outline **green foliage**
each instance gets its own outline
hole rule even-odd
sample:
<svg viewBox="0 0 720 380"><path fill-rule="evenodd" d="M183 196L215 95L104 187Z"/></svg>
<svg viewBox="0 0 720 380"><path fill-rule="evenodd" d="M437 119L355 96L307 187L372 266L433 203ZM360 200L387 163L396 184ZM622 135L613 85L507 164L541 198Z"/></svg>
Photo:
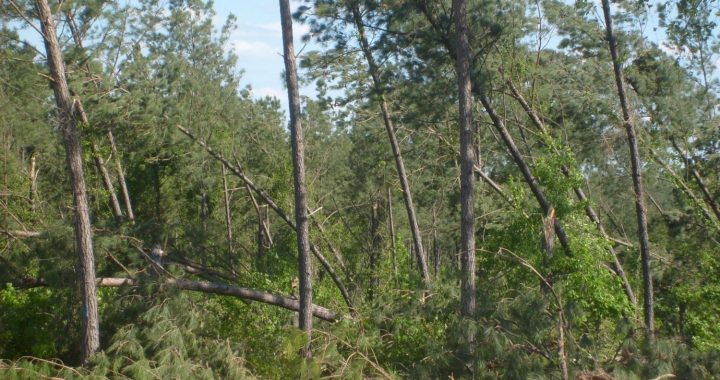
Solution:
<svg viewBox="0 0 720 380"><path fill-rule="evenodd" d="M4 343L0 347L0 357L7 358L17 358L22 356L57 357L60 349L54 344L55 336L62 333L60 328L56 324L55 316L45 311L52 309L56 299L50 289L41 288L24 291L16 289L10 284L6 284L5 288L0 291L0 340Z"/></svg>
<svg viewBox="0 0 720 380"><path fill-rule="evenodd" d="M224 378L252 378L246 367L244 359L238 355L230 342L212 331L209 321L194 304L192 299L180 296L176 296L149 308L146 312L142 313L134 324L129 324L115 334L105 354L98 355L94 360L94 372L106 376L138 379L153 378L201 378L205 379Z"/></svg>
<svg viewBox="0 0 720 380"><path fill-rule="evenodd" d="M560 377L560 321L571 378L595 371L621 379L653 379L668 373L686 379L711 379L720 375L720 267L716 226L700 210L718 201L718 81L714 66L718 53L716 9L706 0L660 1L656 10L643 1L612 4L623 69L637 130L648 202L658 337L653 343L640 336L638 314L611 268L613 247L638 298L643 299L639 260L634 244L636 227L628 154L604 32L594 2L468 1L474 84L489 96L570 239L570 256L557 244L551 255L541 249L545 214L479 105L474 110L480 169L499 185L494 189L478 177L475 197L478 311L471 317L459 316L459 212L457 109L455 63L448 51L454 36L451 1L305 1L295 15L311 29L307 37L323 44L320 50L302 53L303 82L316 85L317 96L302 98L312 239L348 287L355 309L348 310L336 286L319 263L313 262L314 303L339 313L338 323L314 322L311 360L297 355L309 338L295 328L295 312L226 296L182 292L164 288L158 280L171 277L214 282L298 297L295 232L231 172L225 174L204 148L175 129L176 124L188 128L252 179L292 220L293 182L284 112L278 99L258 99L240 85L242 62L228 48L236 28L234 16L219 26L212 2L197 0L113 2L65 1L52 4L64 34L68 10L84 40L82 49L61 35L71 90L82 100L90 121L80 126L98 277L132 277L142 285L98 289L103 350L86 370L65 366L77 364L80 318L69 185L52 98L41 57L12 27L21 19L0 2L0 283L0 354L1 378L420 378L539 379ZM348 6L359 6L407 169L428 262L438 262L432 288L423 291L392 154ZM118 192L120 163L135 211L135 223L113 217L90 146L95 142ZM509 79L546 127L540 132L511 93ZM167 254L161 275L150 267L150 249L158 243ZM639 26L655 15L666 38L660 42ZM611 240L602 235L584 213L592 205ZM645 154L650 146L667 165L656 165ZM37 193L30 192L34 157ZM117 155L111 150L107 131L115 135ZM33 18L32 2L17 2ZM582 189L590 200L576 201L576 189ZM226 226L226 206L232 219Z"/></svg>

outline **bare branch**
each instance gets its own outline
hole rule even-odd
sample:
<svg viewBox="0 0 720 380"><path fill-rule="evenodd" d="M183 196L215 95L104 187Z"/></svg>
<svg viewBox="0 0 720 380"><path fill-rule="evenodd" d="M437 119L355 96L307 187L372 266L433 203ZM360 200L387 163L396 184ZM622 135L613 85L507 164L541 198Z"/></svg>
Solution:
<svg viewBox="0 0 720 380"><path fill-rule="evenodd" d="M180 279L166 278L159 282L163 285L177 288L183 290L194 291L203 293L223 295L243 299L260 302L294 311L299 310L299 301L295 298L277 295L253 289L205 281L195 281ZM113 287L136 286L142 283L140 280L129 278L103 277L105 278L97 278L97 285L103 287ZM52 285L42 278L27 278L14 281L13 286L19 289L26 289L38 287L49 287ZM338 320L338 315L331 310L321 306L313 305L312 311L314 316L323 320L334 322Z"/></svg>

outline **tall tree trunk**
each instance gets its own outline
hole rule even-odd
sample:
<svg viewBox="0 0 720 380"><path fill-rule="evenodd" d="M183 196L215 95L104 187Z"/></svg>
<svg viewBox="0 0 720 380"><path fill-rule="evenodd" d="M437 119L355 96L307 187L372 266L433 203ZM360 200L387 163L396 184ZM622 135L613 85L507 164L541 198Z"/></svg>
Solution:
<svg viewBox="0 0 720 380"><path fill-rule="evenodd" d="M370 47L365 34L361 13L356 2L351 8L356 28L358 32L358 39L368 65L368 70L373 82L374 92L378 96L384 123L392 149L400 183L402 188L409 223L413 239L414 250L417 261L422 273L422 277L426 286L430 285L431 279L424 250L411 192L399 144L397 140L393 123L385 96L385 90L381 82L379 75L379 67L375 61Z"/></svg>
<svg viewBox="0 0 720 380"><path fill-rule="evenodd" d="M626 131L628 145L630 152L632 176L634 190L639 240L644 293L644 308L645 332L648 339L654 339L654 317L653 284L650 268L650 247L647 222L647 217L641 173L641 164L635 130L631 117L620 61L618 55L616 39L613 31L609 0L602 0L602 5L605 22L606 37L611 55L617 91L622 111L623 125Z"/></svg>
<svg viewBox="0 0 720 380"><path fill-rule="evenodd" d="M76 248L78 256L80 287L83 307L81 315L83 330L83 340L81 350L81 361L84 365L88 364L89 359L99 348L99 327L93 247L92 242L92 232L83 171L81 148L73 110L73 104L70 95L65 74L65 69L50 8L46 0L37 0L36 5L41 24L53 88L66 152L66 158L73 195Z"/></svg>
<svg viewBox="0 0 720 380"><path fill-rule="evenodd" d="M458 84L461 172L460 170L461 200L461 310L464 316L471 317L475 314L476 305L475 258L475 227L474 204L474 174L473 170L475 162L473 138L472 103L470 72L470 60L468 36L468 29L466 21L466 5L464 0L453 0L453 12L456 29L457 56L456 65ZM473 336L468 335L468 339L471 345L474 340Z"/></svg>
<svg viewBox="0 0 720 380"><path fill-rule="evenodd" d="M499 132L504 143L526 182L546 216L549 216L554 208L545 196L540 186L538 181L533 175L529 167L502 120L497 114L490 100L483 89L477 83L480 79L472 75L470 81L475 84L472 88L472 92L478 97L493 123L493 125ZM430 10L426 1L416 3L427 19L431 24L441 42L450 54L451 58L457 61L458 57L458 53L455 44L452 43L447 33L439 24L431 10ZM553 223L555 232L566 254L570 255L571 251L567 235L560 221L556 218Z"/></svg>
<svg viewBox="0 0 720 380"><path fill-rule="evenodd" d="M281 17L286 82L287 82L292 152L293 157L296 229L298 246L298 265L300 289L299 328L307 333L310 339L312 327L312 293L310 251L307 203L307 196L305 182L304 147L302 126L301 125L300 100L293 42L292 22L289 4L289 0L279 0ZM305 357L311 357L309 342L303 351Z"/></svg>

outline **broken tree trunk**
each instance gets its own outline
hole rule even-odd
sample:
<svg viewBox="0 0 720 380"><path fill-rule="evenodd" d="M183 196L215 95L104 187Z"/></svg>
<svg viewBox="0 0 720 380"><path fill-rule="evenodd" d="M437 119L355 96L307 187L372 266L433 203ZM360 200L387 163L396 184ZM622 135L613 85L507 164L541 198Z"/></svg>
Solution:
<svg viewBox="0 0 720 380"><path fill-rule="evenodd" d="M36 211L39 199L38 194L37 182L39 169L37 169L37 158L36 160L37 153L34 151L30 153L29 179L30 181L30 195L31 209L34 213Z"/></svg>
<svg viewBox="0 0 720 380"><path fill-rule="evenodd" d="M379 211L380 207L380 202L376 198L371 205L370 230L370 235L372 242L369 259L370 263L370 274L369 299L373 299L375 292L379 285L379 272L378 274L381 249L381 236L379 231L380 225L380 215Z"/></svg>
<svg viewBox="0 0 720 380"><path fill-rule="evenodd" d="M112 155L113 155L116 166L117 175L121 193L125 207L126 213L127 218L131 223L134 222L134 215L132 205L127 186L123 168L121 162L121 158L118 153L115 141L114 136L111 129L108 129L107 135L110 143Z"/></svg>
<svg viewBox="0 0 720 380"><path fill-rule="evenodd" d="M391 243L391 251L392 257L393 273L395 281L396 287L398 284L398 280L397 255L396 238L394 224L393 212L392 199L392 194L389 186L387 189L388 213L388 226Z"/></svg>
<svg viewBox="0 0 720 380"><path fill-rule="evenodd" d="M688 157L688 155L684 153L673 137L670 141L673 147L683 159L686 169L690 172L698 187L701 191L703 195L703 198L706 204L713 212L719 223L720 221L720 208L713 198L709 190L702 177L695 167L692 159Z"/></svg>
<svg viewBox="0 0 720 380"><path fill-rule="evenodd" d="M520 170L525 180L546 216L550 215L554 209L543 193L538 181L533 175L529 167L522 156L513 139L502 120L497 114L489 98L481 91L477 90L480 100L509 151L514 161ZM562 246L567 254L571 254L569 240L558 218L554 218L553 224L555 233Z"/></svg>
<svg viewBox="0 0 720 380"><path fill-rule="evenodd" d="M91 151L95 165L101 176L101 180L104 188L109 194L111 209L116 220L120 221L123 217L121 208L109 173L95 141L91 141ZM89 121L81 101L75 98L76 111L77 115L82 123L89 126Z"/></svg>
<svg viewBox="0 0 720 380"><path fill-rule="evenodd" d="M228 265L231 265L235 251L234 246L232 228L232 218L230 200L230 194L227 181L226 168L221 164L221 169L223 188L224 214L225 218L226 230L226 236L228 244Z"/></svg>
<svg viewBox="0 0 720 380"><path fill-rule="evenodd" d="M549 132L535 111L520 93L509 78L506 82L513 96L518 102L524 110L535 127L542 133L549 137ZM637 300L631 285L614 248L610 246L609 250L613 258L613 268L615 273L620 277L623 282L623 288L628 299L633 305L637 305ZM574 187L574 192L579 201L585 203L585 212L588 217L593 223L602 236L610 240L610 238L606 231L597 214L591 205L584 192L581 187ZM571 173L569 168L563 165L560 170L565 177L569 177ZM556 148L554 152L559 153Z"/></svg>
<svg viewBox="0 0 720 380"><path fill-rule="evenodd" d="M684 180L664 161L660 157L654 149L650 147L648 150L653 160L663 167L665 170L680 188L680 190L688 196L694 205L700 209L705 219L719 231L720 231L720 224L712 216L707 208L703 206L702 202L695 194Z"/></svg>

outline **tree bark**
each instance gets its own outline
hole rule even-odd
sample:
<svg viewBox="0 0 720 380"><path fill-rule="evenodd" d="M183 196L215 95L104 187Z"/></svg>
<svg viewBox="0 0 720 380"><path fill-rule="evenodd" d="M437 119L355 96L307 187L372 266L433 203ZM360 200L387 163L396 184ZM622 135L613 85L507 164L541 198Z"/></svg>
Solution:
<svg viewBox="0 0 720 380"><path fill-rule="evenodd" d="M381 82L379 75L379 67L375 61L370 47L366 37L359 8L356 3L351 6L351 10L358 33L358 39L368 65L368 70L373 82L374 93L378 96L384 123L392 150L400 183L402 188L405 205L414 245L414 251L426 287L430 285L431 281L416 214L411 191L409 184L401 151L396 135L392 119L385 96L385 90Z"/></svg>
<svg viewBox="0 0 720 380"><path fill-rule="evenodd" d="M460 152L461 163L460 167L461 205L461 310L464 316L473 317L476 308L475 259L474 172L475 159L473 137L472 95L471 91L469 42L468 37L468 28L466 18L466 4L464 0L453 0L452 6L456 31L457 54L456 59L456 69L458 81ZM474 342L474 336L468 336L469 342Z"/></svg>
<svg viewBox="0 0 720 380"><path fill-rule="evenodd" d="M653 282L650 267L651 263L650 246L647 222L647 216L641 172L641 165L635 129L631 119L629 104L627 99L621 65L618 55L616 39L613 31L609 0L602 0L602 5L605 22L606 37L611 55L616 85L622 113L623 125L626 131L628 145L630 152L632 176L635 200L642 271L643 275L645 332L647 338L652 340L654 336L654 317Z"/></svg>
<svg viewBox="0 0 720 380"><path fill-rule="evenodd" d="M305 180L304 148L303 133L301 122L300 103L297 74L293 41L292 20L290 11L289 0L279 0L280 7L286 82L287 83L294 176L295 209L296 229L298 249L298 270L300 298L299 317L299 328L307 333L309 340L311 336L312 324L312 293L309 230L307 204L307 194ZM306 358L311 357L309 341L302 353Z"/></svg>
<svg viewBox="0 0 720 380"><path fill-rule="evenodd" d="M99 348L99 327L95 269L92 239L92 232L82 164L82 156L73 108L65 74L65 68L57 38L55 26L47 0L37 0L36 5L41 24L53 88L59 119L62 129L68 167L73 196L76 248L78 256L80 287L83 307L81 315L83 331L83 338L81 350L81 361L83 365L88 364L90 358Z"/></svg>

